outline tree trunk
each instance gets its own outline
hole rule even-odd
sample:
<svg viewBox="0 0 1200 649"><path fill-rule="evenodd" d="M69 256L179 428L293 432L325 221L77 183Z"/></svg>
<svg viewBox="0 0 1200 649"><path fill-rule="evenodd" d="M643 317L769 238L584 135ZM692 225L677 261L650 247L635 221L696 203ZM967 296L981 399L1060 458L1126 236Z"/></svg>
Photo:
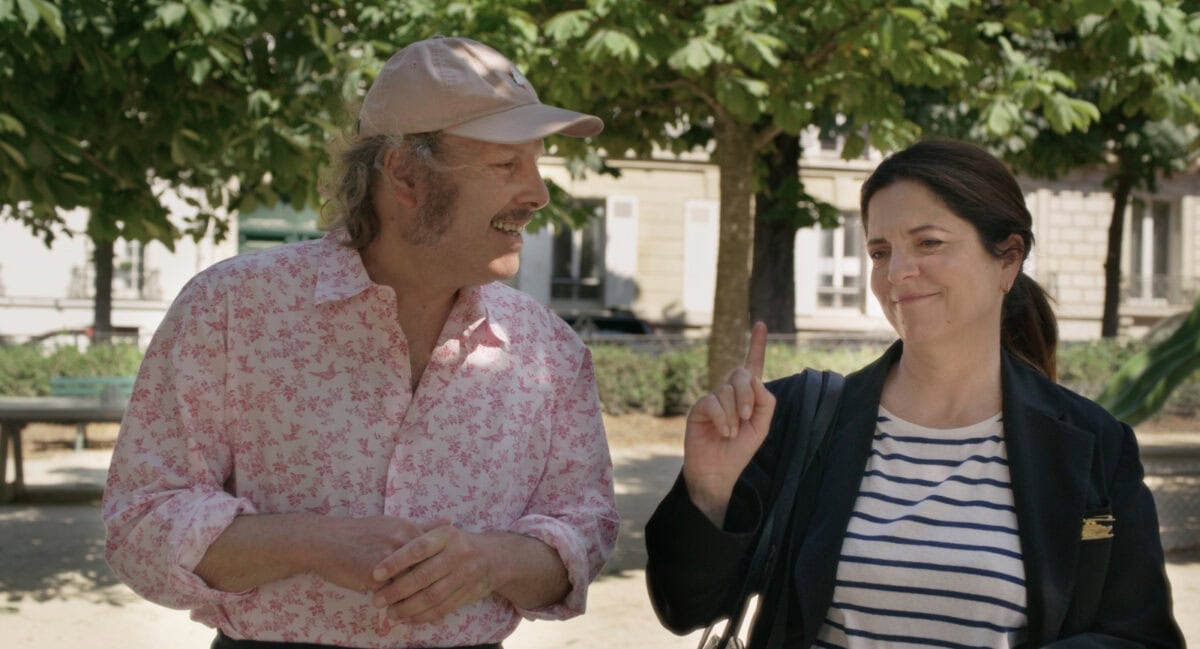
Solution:
<svg viewBox="0 0 1200 649"><path fill-rule="evenodd" d="M767 158L767 191L755 195L755 214L753 260L750 296L750 320L764 322L772 333L795 333L795 306L794 245L798 224L794 214L795 206L780 206L781 201L793 200L790 192L781 191L786 182L795 182L799 170L800 150L799 139L796 135L781 134L774 139L774 149ZM766 216L770 210L777 210L773 217Z"/></svg>
<svg viewBox="0 0 1200 649"><path fill-rule="evenodd" d="M749 292L752 248L754 239L753 200L754 131L750 126L736 123L732 120L718 118L715 128L716 146L714 156L719 165L720 215L718 259L712 325L708 353L708 382L711 389L725 379L732 370L744 363L746 340L749 324Z"/></svg>
<svg viewBox="0 0 1200 649"><path fill-rule="evenodd" d="M1105 293L1101 329L1101 338L1113 338L1117 336L1119 327L1119 315L1121 272L1121 252L1123 244L1124 216L1134 181L1132 175L1121 173L1117 178L1113 193L1113 207L1108 234L1108 241L1105 265Z"/></svg>
<svg viewBox="0 0 1200 649"><path fill-rule="evenodd" d="M95 272L94 303L93 343L108 344L112 342L113 330L111 317L112 313L112 290L114 266L114 243L110 241L103 241L93 240L94 246L94 268Z"/></svg>

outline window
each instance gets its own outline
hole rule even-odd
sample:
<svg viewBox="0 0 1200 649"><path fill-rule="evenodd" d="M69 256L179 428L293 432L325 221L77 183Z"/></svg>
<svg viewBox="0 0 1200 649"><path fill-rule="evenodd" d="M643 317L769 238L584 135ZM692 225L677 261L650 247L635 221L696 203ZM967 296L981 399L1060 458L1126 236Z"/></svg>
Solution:
<svg viewBox="0 0 1200 649"><path fill-rule="evenodd" d="M1173 271L1174 253L1172 243L1179 240L1179 236L1173 236L1172 208L1168 201L1135 198L1132 202L1130 226L1130 264L1128 298L1138 300L1166 300L1172 303L1179 301L1180 279Z"/></svg>
<svg viewBox="0 0 1200 649"><path fill-rule="evenodd" d="M146 270L144 262L144 246L141 242L120 240L114 244L113 275L113 282L112 291L115 298L141 299L145 297L144 292L146 285Z"/></svg>
<svg viewBox="0 0 1200 649"><path fill-rule="evenodd" d="M113 243L112 294L113 299L134 300L160 300L162 296L158 270L147 266L145 258L145 245L136 241L119 240ZM91 299L95 298L95 285L94 246L91 240L85 240L84 248L87 261L79 266L72 267L70 284L67 293L70 298Z"/></svg>
<svg viewBox="0 0 1200 649"><path fill-rule="evenodd" d="M820 242L818 268L817 304L819 308L839 309L862 308L864 292L864 245L861 218L856 214L842 214L840 227L833 229L823 229L819 231Z"/></svg>
<svg viewBox="0 0 1200 649"><path fill-rule="evenodd" d="M571 229L555 223L552 246L551 298L556 301L570 303L602 304L604 298L605 220L605 201L600 199L580 199L579 204L594 214L583 227Z"/></svg>

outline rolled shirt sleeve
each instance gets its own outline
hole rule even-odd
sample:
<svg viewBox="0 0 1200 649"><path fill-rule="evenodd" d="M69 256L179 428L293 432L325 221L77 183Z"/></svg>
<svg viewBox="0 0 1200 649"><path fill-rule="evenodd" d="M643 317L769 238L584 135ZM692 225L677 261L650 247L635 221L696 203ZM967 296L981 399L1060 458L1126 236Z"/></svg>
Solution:
<svg viewBox="0 0 1200 649"><path fill-rule="evenodd" d="M585 612L588 585L597 577L612 553L619 533L619 518L616 510L611 461L597 395L590 353L584 347L578 373L572 384L556 400L550 452L545 472L524 515L514 522L509 531L538 539L556 550L566 568L571 589L564 600L548 607L534 610L518 609L523 616L532 619L566 619Z"/></svg>
<svg viewBox="0 0 1200 649"><path fill-rule="evenodd" d="M212 590L193 572L210 545L238 515L257 512L252 502L229 494L223 486L231 471L231 456L223 435L224 320L221 310L223 299L202 281L192 281L175 301L147 350L121 428L109 471L101 513L107 530L106 557L114 572L131 588L148 599L172 608L194 609L207 604L236 601L245 594Z"/></svg>

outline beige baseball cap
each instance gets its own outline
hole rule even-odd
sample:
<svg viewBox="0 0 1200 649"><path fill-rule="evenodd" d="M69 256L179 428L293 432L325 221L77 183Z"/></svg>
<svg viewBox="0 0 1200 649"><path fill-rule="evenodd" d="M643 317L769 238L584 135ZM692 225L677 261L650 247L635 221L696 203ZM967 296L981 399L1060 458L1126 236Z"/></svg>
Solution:
<svg viewBox="0 0 1200 649"><path fill-rule="evenodd" d="M532 86L511 61L492 48L470 39L438 36L410 44L393 55L386 63L366 94L359 114L358 133L363 137L386 134L395 135L440 131L464 137L498 143L528 142L554 134L588 138L601 132L604 123L598 117L542 104Z"/></svg>

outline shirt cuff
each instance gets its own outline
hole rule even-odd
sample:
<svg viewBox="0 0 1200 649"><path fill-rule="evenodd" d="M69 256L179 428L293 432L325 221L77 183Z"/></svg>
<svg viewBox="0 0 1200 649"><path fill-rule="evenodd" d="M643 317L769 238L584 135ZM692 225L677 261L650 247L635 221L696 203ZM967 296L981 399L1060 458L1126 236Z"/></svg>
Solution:
<svg viewBox="0 0 1200 649"><path fill-rule="evenodd" d="M176 526L169 543L170 547L174 548L170 556L171 581L175 583L180 592L191 592L195 601L211 606L219 606L239 600L252 593L254 589L238 592L228 592L212 588L195 573L195 569L215 541L232 523L237 516L258 514L257 510L250 500L234 497L224 492L199 493L191 500L190 513L185 513L186 523Z"/></svg>
<svg viewBox="0 0 1200 649"><path fill-rule="evenodd" d="M556 550L566 569L571 589L563 600L549 606L533 610L516 607L518 612L527 619L563 620L582 614L586 608L587 588L602 566L603 560L594 566L590 556L590 552L576 530L561 520L546 515L528 515L517 520L508 531L536 539Z"/></svg>

